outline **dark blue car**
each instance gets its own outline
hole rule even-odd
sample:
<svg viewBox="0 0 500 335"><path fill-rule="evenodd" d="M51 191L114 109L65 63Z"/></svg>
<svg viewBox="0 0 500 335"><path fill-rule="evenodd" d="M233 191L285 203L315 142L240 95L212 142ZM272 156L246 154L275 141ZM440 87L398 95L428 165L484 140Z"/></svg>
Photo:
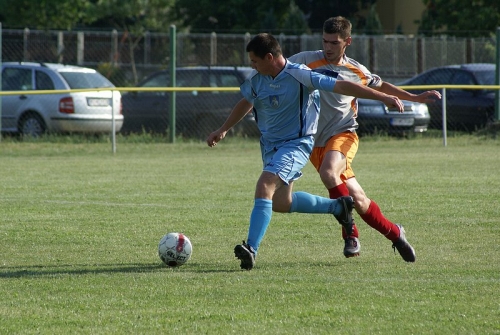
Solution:
<svg viewBox="0 0 500 335"><path fill-rule="evenodd" d="M205 139L211 131L215 130L222 125L234 106L242 97L240 90L228 91L205 91L193 89L188 91L180 91L176 93L176 135ZM142 133L164 134L168 132L170 121L170 92L155 90L150 91L130 92L122 94L122 103L124 122L121 132L125 134ZM195 88L202 87L214 88L221 87L239 87L251 70L247 67L220 67L197 66L176 68L176 87L191 87ZM169 86L169 73L167 69L153 73L136 86L143 88L163 88ZM258 134L258 129L253 114L249 113L235 128L232 132L247 136L253 136Z"/></svg>
<svg viewBox="0 0 500 335"><path fill-rule="evenodd" d="M491 89L446 89L447 128L452 130L467 131L473 131L484 127L493 120L495 107L495 92ZM416 85L438 85L442 84L453 85L494 85L495 81L495 64L485 63L476 63L472 64L452 65L434 68L413 77L397 84L401 86ZM436 128L441 129L443 120L442 115L442 102L438 99L435 103L428 104L431 121L430 128ZM414 90L408 89L408 91L418 93L423 90Z"/></svg>

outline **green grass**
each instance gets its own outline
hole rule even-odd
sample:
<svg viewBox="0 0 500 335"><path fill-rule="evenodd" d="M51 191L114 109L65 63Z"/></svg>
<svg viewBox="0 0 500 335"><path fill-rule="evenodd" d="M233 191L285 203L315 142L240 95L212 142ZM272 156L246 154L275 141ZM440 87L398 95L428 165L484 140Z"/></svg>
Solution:
<svg viewBox="0 0 500 335"><path fill-rule="evenodd" d="M6 140L0 143L0 334L432 334L500 334L500 141L469 136L450 138L445 148L439 138L419 138L404 140L376 137L363 139L353 167L369 198L375 199L388 219L405 225L408 238L417 251L417 263L407 264L392 250L390 242L354 215L361 234L362 256L346 260L342 254L343 245L338 224L329 215L275 214L259 252L257 266L251 271L241 271L232 247L246 237L255 184L262 168L257 141L229 139L212 149L195 142L174 144L119 142L115 156L107 140L86 143ZM183 231L193 242L194 254L186 265L173 269L162 266L157 255L157 244L164 233L172 231ZM322 195L327 194L312 166L308 165L294 188Z"/></svg>

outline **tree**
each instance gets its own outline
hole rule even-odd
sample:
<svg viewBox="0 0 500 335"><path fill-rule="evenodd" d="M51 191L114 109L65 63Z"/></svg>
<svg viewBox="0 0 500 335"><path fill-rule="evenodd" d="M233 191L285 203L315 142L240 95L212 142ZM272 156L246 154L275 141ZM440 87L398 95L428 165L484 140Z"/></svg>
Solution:
<svg viewBox="0 0 500 335"><path fill-rule="evenodd" d="M148 31L167 31L173 21L169 19L174 0L97 0L89 10L91 16L97 18L92 26L98 26L113 27L125 33L124 37L129 40L128 46L134 82L138 82L138 77L135 62L134 50L135 50Z"/></svg>
<svg viewBox="0 0 500 335"><path fill-rule="evenodd" d="M227 32L242 33L248 32L255 33L264 31L276 34L291 28L290 26L284 27L293 21L288 20L290 7L290 0L277 0L273 1L263 0L256 0L252 1L242 0L227 0L223 1L203 0L177 0L174 9L176 18L180 20L181 25L192 32L211 32L213 31L227 33Z"/></svg>
<svg viewBox="0 0 500 335"><path fill-rule="evenodd" d="M422 0L427 7L422 16L422 20L420 21L419 32L423 34L430 35L437 32L441 33L445 32L452 35L465 37L472 36L484 36L486 32L494 33L497 27L500 26L500 1L496 0Z"/></svg>
<svg viewBox="0 0 500 335"><path fill-rule="evenodd" d="M61 30L70 30L80 23L87 23L93 21L93 18L89 16L88 10L92 4L91 1L85 0L0 0L0 20L4 27L13 28L31 28L43 30L48 30L52 29Z"/></svg>
<svg viewBox="0 0 500 335"><path fill-rule="evenodd" d="M309 28L313 31L321 32L322 30L324 21L329 18L335 16L343 16L347 18L352 22L354 31L361 31L364 29L365 19L357 14L361 10L367 8L376 2L376 0L301 0L297 0L297 4L299 7L306 15Z"/></svg>
<svg viewBox="0 0 500 335"><path fill-rule="evenodd" d="M284 21L282 26L285 31L290 34L300 35L306 33L311 33L307 23L305 15L295 3L293 0L291 0L290 3L289 10L284 17Z"/></svg>
<svg viewBox="0 0 500 335"><path fill-rule="evenodd" d="M376 11L376 6L374 3L370 8L369 12L366 19L366 24L364 30L364 32L368 35L379 35L383 33L383 28L378 15Z"/></svg>

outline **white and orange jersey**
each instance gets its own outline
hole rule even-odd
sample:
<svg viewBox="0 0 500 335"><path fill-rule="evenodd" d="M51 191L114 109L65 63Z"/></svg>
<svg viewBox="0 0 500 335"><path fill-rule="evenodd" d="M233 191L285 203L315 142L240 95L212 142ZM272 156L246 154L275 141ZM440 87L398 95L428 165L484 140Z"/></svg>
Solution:
<svg viewBox="0 0 500 335"><path fill-rule="evenodd" d="M318 124L318 129L315 138L315 147L321 147L325 146L328 139L337 134L347 131L353 132L358 128L358 124L356 120L357 110L357 100L353 97L330 92L320 91L320 114ZM344 54L341 64L333 64L326 60L322 50L301 52L290 57L289 60L296 63L301 63L316 71L327 74L334 75L341 80L346 80L354 82L370 87L379 87L383 84L381 78L377 75L373 74L364 66L353 59L349 58Z"/></svg>

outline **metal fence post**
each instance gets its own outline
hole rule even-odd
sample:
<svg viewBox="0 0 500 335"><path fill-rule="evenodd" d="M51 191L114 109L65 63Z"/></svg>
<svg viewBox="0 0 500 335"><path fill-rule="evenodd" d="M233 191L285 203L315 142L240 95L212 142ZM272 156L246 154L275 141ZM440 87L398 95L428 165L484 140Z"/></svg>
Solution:
<svg viewBox="0 0 500 335"><path fill-rule="evenodd" d="M0 92L2 89L2 33L3 35L2 28L2 24L0 21ZM2 126L2 100L3 96L1 94L0 97L0 129L1 131ZM2 137L0 130L0 143L2 138Z"/></svg>
<svg viewBox="0 0 500 335"><path fill-rule="evenodd" d="M170 86L175 88L176 84L176 26L171 24L170 29L170 64L169 68L170 76ZM170 142L173 143L175 142L176 132L176 92L171 90L170 95Z"/></svg>
<svg viewBox="0 0 500 335"><path fill-rule="evenodd" d="M58 35L57 42L57 51L58 61L59 63L63 63L64 59L63 60L64 44L64 33L61 31L59 31L57 37Z"/></svg>
<svg viewBox="0 0 500 335"><path fill-rule="evenodd" d="M148 31L146 31L144 35L144 58L143 63L146 65L150 65L151 44L151 33Z"/></svg>
<svg viewBox="0 0 500 335"><path fill-rule="evenodd" d="M496 68L495 85L500 85L500 27L497 27L496 34ZM495 95L495 119L496 121L500 121L500 90L497 89Z"/></svg>
<svg viewBox="0 0 500 335"><path fill-rule="evenodd" d="M115 67L117 62L119 53L118 52L118 33L116 29L113 29L111 33L111 57L110 62L113 68L114 67Z"/></svg>
<svg viewBox="0 0 500 335"><path fill-rule="evenodd" d="M82 66L84 61L84 33L82 32L78 32L77 35L77 65Z"/></svg>
<svg viewBox="0 0 500 335"><path fill-rule="evenodd" d="M112 153L115 154L116 152L116 128L115 109L116 107L114 103L115 96L115 92L114 88L111 92L111 105L112 125L112 132L111 136L112 142Z"/></svg>
<svg viewBox="0 0 500 335"><path fill-rule="evenodd" d="M25 61L25 62L29 60L28 53L28 39L30 31L29 28L25 28L23 32L23 61Z"/></svg>
<svg viewBox="0 0 500 335"><path fill-rule="evenodd" d="M442 91L442 122L443 140L443 144L446 148L447 144L447 123L446 96L446 88L443 88Z"/></svg>
<svg viewBox="0 0 500 335"><path fill-rule="evenodd" d="M214 32L212 32L210 36L210 65L217 65L217 34Z"/></svg>

